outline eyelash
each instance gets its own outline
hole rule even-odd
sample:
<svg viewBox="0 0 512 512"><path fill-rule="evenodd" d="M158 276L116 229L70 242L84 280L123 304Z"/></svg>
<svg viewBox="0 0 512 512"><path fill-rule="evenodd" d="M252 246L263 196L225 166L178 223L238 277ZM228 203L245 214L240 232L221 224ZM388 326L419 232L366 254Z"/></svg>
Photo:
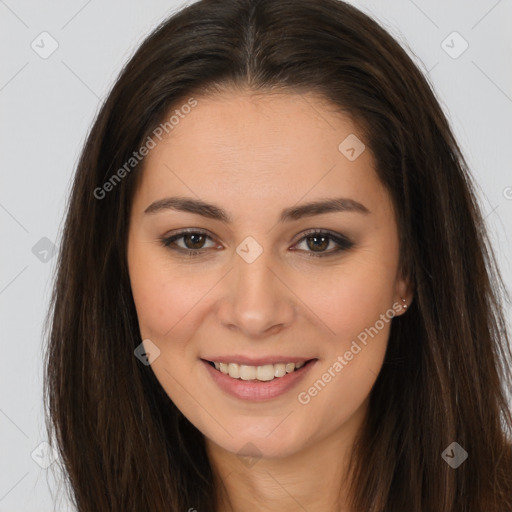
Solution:
<svg viewBox="0 0 512 512"><path fill-rule="evenodd" d="M296 245L313 236L325 236L336 243L338 247L327 252L316 253L312 251L306 251L306 254L310 257L316 258L327 257L340 252L345 251L353 247L354 243L345 237L328 231L316 229L312 229L304 233L303 237L294 245ZM172 243L188 234L194 234L203 235L209 238L211 238L208 233L200 229L191 229L189 230L185 230L168 237L164 237L160 239L163 246L169 249L183 254L190 257L196 257L202 255L207 249L187 249L171 247Z"/></svg>

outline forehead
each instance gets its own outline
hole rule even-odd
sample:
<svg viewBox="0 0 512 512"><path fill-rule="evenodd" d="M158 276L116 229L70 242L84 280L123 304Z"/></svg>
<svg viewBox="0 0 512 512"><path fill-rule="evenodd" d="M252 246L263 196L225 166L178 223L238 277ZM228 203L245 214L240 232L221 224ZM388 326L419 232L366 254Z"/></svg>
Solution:
<svg viewBox="0 0 512 512"><path fill-rule="evenodd" d="M179 121L146 156L138 196L143 197L146 202L176 191L198 196L214 198L221 194L234 200L242 196L247 200L278 200L284 195L298 200L306 194L329 195L332 188L360 197L369 193L369 188L379 187L371 151L366 147L356 159L347 158L346 147L355 144L358 152L364 147L363 135L354 120L321 97L313 94L272 93L256 94L237 92L224 92L209 96L194 96L198 104L179 117ZM180 108L178 104L173 107L173 111Z"/></svg>
<svg viewBox="0 0 512 512"><path fill-rule="evenodd" d="M236 92L225 93L196 98L197 105L179 119L175 118L178 122L159 144L160 151L153 151L148 158L148 165L166 151L165 145L172 146L174 151L190 154L192 148L194 158L239 158L254 157L258 159L272 159L282 167L279 157L291 159L294 155L311 155L311 159L317 159L322 155L337 154L339 144L347 135L356 134L362 139L362 134L348 114L335 111L335 106L315 95L283 93L252 94ZM251 161L244 161L244 168L251 166ZM304 142L309 143L305 148ZM269 161L269 167L273 167Z"/></svg>

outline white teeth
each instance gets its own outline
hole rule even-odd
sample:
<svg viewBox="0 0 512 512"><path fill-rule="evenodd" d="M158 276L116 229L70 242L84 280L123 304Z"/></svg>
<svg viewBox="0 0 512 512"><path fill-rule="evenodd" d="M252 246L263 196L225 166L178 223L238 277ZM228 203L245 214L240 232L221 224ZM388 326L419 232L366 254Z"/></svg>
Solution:
<svg viewBox="0 0 512 512"><path fill-rule="evenodd" d="M236 378L240 378L240 372L239 365L235 363L229 363L228 368L228 373L230 377Z"/></svg>
<svg viewBox="0 0 512 512"><path fill-rule="evenodd" d="M257 367L257 374L256 376L258 380L265 381L269 381L274 379L274 366L271 364L267 365Z"/></svg>
<svg viewBox="0 0 512 512"><path fill-rule="evenodd" d="M214 362L215 368L225 374L235 379L268 381L285 376L287 373L291 373L301 368L305 365L305 362L283 364L283 363L254 366L240 365L236 363L230 363Z"/></svg>
<svg viewBox="0 0 512 512"><path fill-rule="evenodd" d="M284 364L275 364L274 367L274 377L283 377L285 374L286 376L286 365Z"/></svg>
<svg viewBox="0 0 512 512"><path fill-rule="evenodd" d="M241 365L239 366L240 378L243 380L251 380L256 379L257 369L257 367L251 366ZM232 363L235 364L237 363Z"/></svg>

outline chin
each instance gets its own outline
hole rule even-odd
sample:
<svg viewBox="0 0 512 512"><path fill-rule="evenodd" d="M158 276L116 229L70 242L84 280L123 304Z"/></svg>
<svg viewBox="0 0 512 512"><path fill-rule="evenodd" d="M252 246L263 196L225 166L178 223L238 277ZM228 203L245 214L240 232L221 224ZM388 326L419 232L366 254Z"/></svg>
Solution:
<svg viewBox="0 0 512 512"><path fill-rule="evenodd" d="M222 449L240 457L247 457L257 459L262 458L266 458L270 459L275 458L286 458L300 451L306 445L306 439L302 440L293 438L292 439L284 429L281 434L274 433L269 436L260 436L252 434L243 435L243 431L239 431L236 437L233 438L228 436L217 440L209 438L211 443L212 442Z"/></svg>

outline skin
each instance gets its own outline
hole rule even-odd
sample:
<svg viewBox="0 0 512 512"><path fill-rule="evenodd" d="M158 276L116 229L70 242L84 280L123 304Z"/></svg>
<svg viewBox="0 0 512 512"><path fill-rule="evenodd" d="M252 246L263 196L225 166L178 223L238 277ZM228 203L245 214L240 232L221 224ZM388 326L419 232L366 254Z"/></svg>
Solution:
<svg viewBox="0 0 512 512"><path fill-rule="evenodd" d="M348 511L345 475L348 452L367 411L368 397L383 363L391 322L387 323L308 404L298 403L298 393L308 390L350 347L354 340L404 297L409 304L412 296L407 282L400 275L397 225L390 196L376 175L373 155L368 147L352 162L337 147L351 133L364 140L352 120L313 94L268 94L228 91L197 99L198 103L148 155L132 206L128 243L128 268L143 341L149 339L161 350L151 367L162 386L183 414L205 435L209 457L225 493L217 502L219 511ZM305 381L282 396L258 403L230 397L216 386L199 358L236 353L254 357L264 354L290 355L319 359ZM178 195L206 201L223 208L234 218L231 224L171 209L145 215L144 210L155 200ZM370 212L330 212L278 224L282 209L307 202L339 197L349 198L363 204ZM354 244L352 248L323 257L308 257L308 253L333 251L337 244L331 239L318 249L302 235L311 228L327 230L347 236ZM160 239L187 228L203 229L211 236L204 240L181 238L174 243L182 248L202 248L204 254L191 258L163 246ZM256 260L248 264L235 250L247 236L253 237L264 250ZM398 316L406 310L394 307Z"/></svg>

